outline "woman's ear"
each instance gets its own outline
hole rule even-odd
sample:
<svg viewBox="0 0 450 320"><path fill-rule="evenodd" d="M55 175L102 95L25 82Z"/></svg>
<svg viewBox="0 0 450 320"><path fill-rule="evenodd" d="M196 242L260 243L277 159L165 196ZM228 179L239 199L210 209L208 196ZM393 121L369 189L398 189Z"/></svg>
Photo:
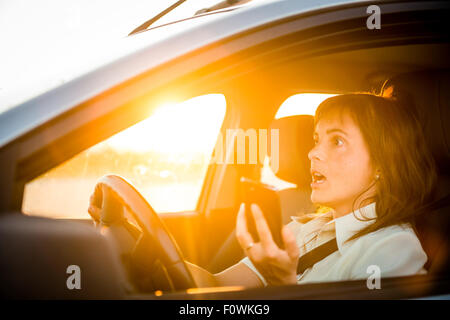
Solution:
<svg viewBox="0 0 450 320"><path fill-rule="evenodd" d="M375 180L379 180L381 176L381 170L377 169L375 172L375 178L374 176Z"/></svg>

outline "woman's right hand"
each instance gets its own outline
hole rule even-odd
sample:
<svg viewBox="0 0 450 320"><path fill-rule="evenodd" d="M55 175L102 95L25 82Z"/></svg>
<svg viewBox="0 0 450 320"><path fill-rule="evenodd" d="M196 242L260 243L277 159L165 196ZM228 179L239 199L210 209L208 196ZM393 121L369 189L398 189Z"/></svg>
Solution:
<svg viewBox="0 0 450 320"><path fill-rule="evenodd" d="M252 204L250 208L254 218L260 242L255 243L251 235L248 231L245 214L245 204L241 204L237 217L236 234L238 240L244 251L256 268L262 275L269 285L297 284L296 272L299 254L299 250L294 236L291 230L285 225L282 230L282 236L285 250L279 248L273 239L269 228L261 210L256 204Z"/></svg>
<svg viewBox="0 0 450 320"><path fill-rule="evenodd" d="M123 217L123 206L121 201L119 197L109 188L105 187L101 184L97 183L93 192L90 198L88 212L97 225L99 224L101 220L112 222L121 220Z"/></svg>
<svg viewBox="0 0 450 320"><path fill-rule="evenodd" d="M95 187L94 191L90 197L89 203L88 212L93 220L98 224L100 222L101 216L101 211L103 199L103 195L102 192L101 187L98 183Z"/></svg>

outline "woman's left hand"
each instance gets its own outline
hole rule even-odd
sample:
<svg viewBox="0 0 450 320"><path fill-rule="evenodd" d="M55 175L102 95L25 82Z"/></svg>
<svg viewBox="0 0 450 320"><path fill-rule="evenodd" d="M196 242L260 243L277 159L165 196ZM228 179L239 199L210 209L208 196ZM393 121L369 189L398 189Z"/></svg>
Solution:
<svg viewBox="0 0 450 320"><path fill-rule="evenodd" d="M254 218L260 242L254 243L254 240L248 230L245 215L245 204L241 204L237 218L236 233L237 239L247 255L257 269L267 281L269 285L297 284L296 272L299 254L299 250L294 236L291 230L285 225L282 230L282 237L285 249L280 249L274 241L269 228L261 210L256 204L252 204L250 208Z"/></svg>

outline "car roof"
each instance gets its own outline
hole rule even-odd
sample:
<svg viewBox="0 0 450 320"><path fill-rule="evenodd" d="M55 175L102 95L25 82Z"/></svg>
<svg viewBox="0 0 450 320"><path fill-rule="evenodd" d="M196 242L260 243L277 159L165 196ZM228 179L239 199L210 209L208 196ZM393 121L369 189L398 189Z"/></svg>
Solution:
<svg viewBox="0 0 450 320"><path fill-rule="evenodd" d="M60 72L69 74L68 79L61 75L65 83L29 100L15 106L7 108L4 112L0 113L0 148L26 133L65 112L77 105L127 80L183 55L205 46L256 27L299 14L350 3L364 3L368 0L317 0L313 1L281 0L276 0L256 2L244 5L233 10L225 9L218 13L211 13L200 15L192 19L187 19L150 29L120 40L96 53L89 52L86 57L80 56L79 61L67 62L71 67Z"/></svg>

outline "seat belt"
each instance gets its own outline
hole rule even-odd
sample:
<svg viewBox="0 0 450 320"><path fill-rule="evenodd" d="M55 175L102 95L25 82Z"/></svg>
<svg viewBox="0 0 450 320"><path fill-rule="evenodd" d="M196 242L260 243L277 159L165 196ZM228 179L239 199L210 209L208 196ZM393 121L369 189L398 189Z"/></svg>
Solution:
<svg viewBox="0 0 450 320"><path fill-rule="evenodd" d="M332 238L334 239L328 241L321 245L309 251L300 257L299 257L298 261L297 270L297 274L301 274L307 269L311 267L318 262L335 252L338 248L336 238Z"/></svg>
<svg viewBox="0 0 450 320"><path fill-rule="evenodd" d="M321 245L315 248L298 258L297 274L301 274L307 269L311 267L315 264L333 253L338 249L337 245L336 238L332 238L334 239L328 241ZM418 210L419 214L429 211L433 211L439 209L444 208L450 205L450 194L447 195L435 201L424 206Z"/></svg>

